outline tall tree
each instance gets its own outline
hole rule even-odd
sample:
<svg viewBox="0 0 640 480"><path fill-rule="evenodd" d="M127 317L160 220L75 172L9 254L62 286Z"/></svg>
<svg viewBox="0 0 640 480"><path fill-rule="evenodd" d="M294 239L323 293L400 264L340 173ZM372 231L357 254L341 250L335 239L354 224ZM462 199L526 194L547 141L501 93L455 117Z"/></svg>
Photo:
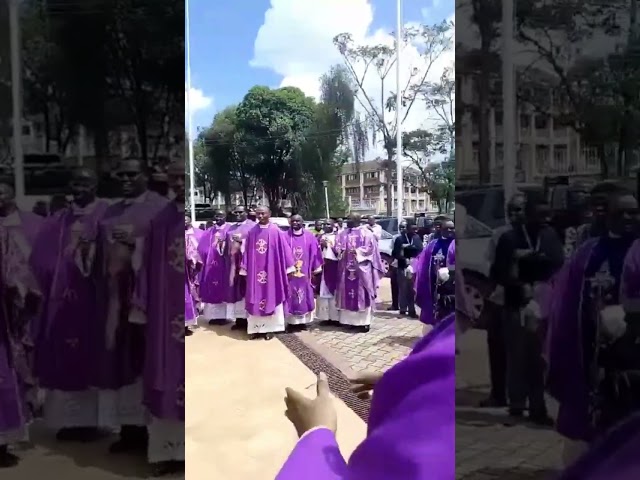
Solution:
<svg viewBox="0 0 640 480"><path fill-rule="evenodd" d="M397 45L357 45L350 33L341 33L334 38L334 42L340 53L356 87L356 98L365 115L364 123L371 134L374 142L380 137L387 156L385 163L387 198L391 199L393 186L391 181L395 168L396 133L395 110L395 93L388 94L395 62ZM423 25L407 27L402 32L402 48L418 45L421 53L421 65L411 65L408 69L408 79L406 85L398 85L405 105L402 123L407 119L418 96L417 92L425 84L435 62L448 50L452 47L452 24L445 21L439 24L431 26ZM376 76L376 92L368 89L370 71ZM392 210L391 202L387 202L387 214L391 216Z"/></svg>
<svg viewBox="0 0 640 480"><path fill-rule="evenodd" d="M313 124L316 108L315 102L311 97L306 97L300 89L292 87L285 87L277 89L255 86L248 92L236 109L237 127L241 133L242 147L248 154L256 158L255 175L264 191L270 206L275 212L280 210L280 202L296 191L297 182L303 171L300 162L296 162L297 154L307 139L307 134Z"/></svg>

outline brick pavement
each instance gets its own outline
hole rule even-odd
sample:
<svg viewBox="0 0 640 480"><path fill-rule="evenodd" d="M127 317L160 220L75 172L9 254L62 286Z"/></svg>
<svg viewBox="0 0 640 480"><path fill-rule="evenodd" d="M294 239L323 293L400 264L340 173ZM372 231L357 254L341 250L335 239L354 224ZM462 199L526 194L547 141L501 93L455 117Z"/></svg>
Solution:
<svg viewBox="0 0 640 480"><path fill-rule="evenodd" d="M477 403L488 395L488 366L485 333L481 331L470 331L459 342L461 353L456 360L456 479L461 480L493 480L497 479L514 480L545 480L553 477L561 465L562 440L553 430L538 428L525 424L512 424L503 409L477 409ZM351 333L338 328L316 327L302 337L321 352L330 353L333 358L326 357L348 375L348 370L355 371L369 370L384 371L406 356L422 333L422 325L417 321L381 311L376 314L370 332L366 334ZM380 295L383 301L388 299L388 284L383 284ZM551 413L555 415L557 406L549 401Z"/></svg>

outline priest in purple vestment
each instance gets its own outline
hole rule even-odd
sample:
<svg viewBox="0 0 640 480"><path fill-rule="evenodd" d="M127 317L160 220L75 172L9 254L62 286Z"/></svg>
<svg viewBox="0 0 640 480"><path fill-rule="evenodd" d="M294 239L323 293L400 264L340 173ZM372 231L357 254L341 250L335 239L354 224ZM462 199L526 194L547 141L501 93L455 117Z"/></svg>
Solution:
<svg viewBox="0 0 640 480"><path fill-rule="evenodd" d="M288 275L293 275L296 270L291 248L287 238L276 224L270 222L270 211L267 207L261 206L256 209L258 224L253 226L246 235L239 274L246 279L246 308L248 316L248 324L247 331L251 339L264 338L269 341L276 333L285 331L285 318L288 311L289 289L289 280Z"/></svg>
<svg viewBox="0 0 640 480"><path fill-rule="evenodd" d="M233 306L233 311L231 319L236 321L231 330L246 330L247 326L247 312L245 303L246 287L246 279L239 274L241 262L245 247L246 236L248 232L256 223L252 220L248 219L245 207L239 205L232 210L235 222L229 226L225 243L225 255L227 267L228 288L227 293L227 303Z"/></svg>
<svg viewBox="0 0 640 480"><path fill-rule="evenodd" d="M199 229L192 227L190 216L185 215L185 252L186 256L185 271L185 336L190 336L194 332L188 328L192 325L197 325L198 311L198 305L200 301L199 290L200 290L199 279L202 268L202 261L198 252L198 247L200 240L205 232Z"/></svg>
<svg viewBox="0 0 640 480"><path fill-rule="evenodd" d="M291 275L289 281L289 289L288 312L286 316L287 331L296 331L305 330L313 320L313 314L315 307L314 288L312 283L313 279L321 273L323 262L321 249L315 235L304 227L302 216L296 214L290 217L290 228L285 235L294 260L295 271Z"/></svg>
<svg viewBox="0 0 640 480"><path fill-rule="evenodd" d="M338 259L338 283L336 287L336 303L340 313L340 324L352 329L368 333L373 315L379 282L384 275L384 270L379 252L377 238L365 227L361 226L361 216L352 212L347 221L347 228L337 234L336 245L332 248Z"/></svg>
<svg viewBox="0 0 640 480"><path fill-rule="evenodd" d="M128 322L137 275L141 269L143 241L151 225L150 220L161 211L168 202L166 198L148 189L149 177L143 161L134 158L121 161L115 173L123 199L109 206L99 223L100 269L99 283L102 314L98 330L96 349L100 352L99 361L100 372L94 384L100 391L100 402L104 411L109 410L111 418L108 423L120 429L119 440L110 446L110 453L122 453L132 451L146 451L147 437L145 410L142 404L142 366L144 358L144 328Z"/></svg>
<svg viewBox="0 0 640 480"><path fill-rule="evenodd" d="M318 397L312 401L301 394L288 388L285 400L288 418L294 423L300 438L275 480L387 480L391 479L414 480L432 479L453 480L455 476L455 317L452 313L417 343L410 355L390 369L376 381L369 415L367 436L347 461L342 457L335 435L337 420L325 374L319 376L317 390Z"/></svg>
<svg viewBox="0 0 640 480"><path fill-rule="evenodd" d="M331 325L339 325L340 313L337 307L335 297L336 289L338 278L338 259L333 249L336 243L336 235L334 232L334 222L330 219L326 219L323 225L324 232L319 238L323 259L323 265L318 294L316 301L316 318L324 324Z"/></svg>
<svg viewBox="0 0 640 480"><path fill-rule="evenodd" d="M202 303L203 315L210 325L223 324L234 317L234 305L227 302L228 279L227 266L224 255L227 234L230 224L226 223L225 213L221 210L215 210L214 215L215 222L213 226L206 230L199 243L198 252L203 264L200 280L200 299Z"/></svg>
<svg viewBox="0 0 640 480"><path fill-rule="evenodd" d="M416 303L420 308L420 321L427 325L434 325L442 318L452 311L455 305L450 308L438 308L438 290L443 283L437 274L441 269L447 267L447 258L449 257L455 261L455 244L454 240L455 232L454 224L450 219L441 224L438 237L430 241L421 254L416 263L414 287L416 291ZM449 292L440 292L444 297ZM438 315L436 314L439 310L443 311ZM452 252L448 253L451 247Z"/></svg>
<svg viewBox="0 0 640 480"><path fill-rule="evenodd" d="M175 200L166 205L161 212L152 219L143 244L143 259L137 280L134 304L129 320L136 325L144 325L146 330L145 359L143 373L143 402L147 411L149 440L147 454L148 461L152 466L152 476L164 476L184 471L185 446L184 433L185 405L185 313L184 306L176 296L181 284L185 284L185 242L183 220L185 212L184 162L176 162L169 167L168 174Z"/></svg>
<svg viewBox="0 0 640 480"><path fill-rule="evenodd" d="M98 289L98 279L101 271L97 256L98 226L108 206L106 202L96 199L97 180L94 171L79 169L73 173L71 185L73 200L70 206L45 220L31 255L31 264L41 286L46 286L45 301L36 340L35 370L41 387L46 390L44 417L47 426L57 431L57 440L84 441L96 438L98 428L111 426L110 415L101 408L99 392L94 388L99 372L99 351L96 347L95 338L100 325L100 297L103 293Z"/></svg>
<svg viewBox="0 0 640 480"><path fill-rule="evenodd" d="M28 440L28 426L31 419L31 411L37 392L37 385L33 373L33 337L35 314L42 301L42 292L29 266L29 258L37 235L43 223L43 218L30 212L21 212L16 208L12 181L8 179L0 183L0 273L0 298L4 307L0 311L0 379L4 380L0 385L0 468L9 468L18 464L20 458L8 449L11 444Z"/></svg>
<svg viewBox="0 0 640 480"><path fill-rule="evenodd" d="M614 353L633 340L627 337L633 331L625 329L628 318L633 312L625 312L625 302L637 301L639 278L623 272L633 271L637 249L631 247L637 236L637 200L622 188L608 197L607 232L600 237L588 240L581 245L552 281L552 295L545 300L550 304L541 309L548 314L546 351L548 392L559 402L557 429L566 439L565 462L570 464L588 444L616 421L616 417L623 413L616 405L618 401L610 396L607 386L611 380L603 381L594 375L594 371L604 372L604 378L619 378L620 370L631 368L617 362L621 359L630 358L630 353ZM600 397L597 406L592 402L595 397ZM623 392L616 385L617 395Z"/></svg>

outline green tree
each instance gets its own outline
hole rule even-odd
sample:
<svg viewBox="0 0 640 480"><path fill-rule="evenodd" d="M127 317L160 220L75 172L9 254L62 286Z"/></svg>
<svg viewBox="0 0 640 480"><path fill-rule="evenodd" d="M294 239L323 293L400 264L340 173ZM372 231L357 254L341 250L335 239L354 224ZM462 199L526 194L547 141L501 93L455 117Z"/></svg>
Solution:
<svg viewBox="0 0 640 480"><path fill-rule="evenodd" d="M296 192L305 173L299 158L298 153L307 140L307 135L313 124L317 106L312 98L306 97L300 89L292 87L285 87L277 89L255 86L248 92L236 109L237 127L240 133L241 148L256 160L254 175L265 192L270 208L274 211L279 211L281 200Z"/></svg>
<svg viewBox="0 0 640 480"><path fill-rule="evenodd" d="M356 98L365 113L364 123L374 142L380 137L387 155L385 166L388 179L392 178L395 167L396 133L395 106L395 92L388 93L390 77L393 73L396 60L396 46L380 45L357 45L349 33L341 33L334 38L334 42L340 53L356 88ZM452 32L453 25L445 21L434 26L420 25L405 28L402 33L403 47L411 45L420 45L424 68L409 66L409 80L401 92L405 108L401 124L405 121L411 111L420 90L427 83L427 78L435 61L445 52L453 47ZM379 94L365 89L365 82L369 84L368 72L378 76L376 80L382 93L380 101L376 98ZM392 183L386 182L387 198L392 198ZM387 214L391 216L392 204L387 202ZM359 160L356 155L355 160Z"/></svg>

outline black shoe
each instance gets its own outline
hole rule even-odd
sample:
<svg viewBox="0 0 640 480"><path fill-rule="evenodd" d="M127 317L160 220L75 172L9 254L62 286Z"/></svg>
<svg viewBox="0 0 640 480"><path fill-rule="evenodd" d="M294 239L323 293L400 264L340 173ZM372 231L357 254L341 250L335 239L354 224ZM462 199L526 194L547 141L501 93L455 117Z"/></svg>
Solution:
<svg viewBox="0 0 640 480"><path fill-rule="evenodd" d="M522 418L524 415L524 409L522 408L513 408L513 407L508 409L508 413L510 417L517 418Z"/></svg>
<svg viewBox="0 0 640 480"><path fill-rule="evenodd" d="M418 312L412 311L411 313L410 311L408 316L413 319L418 319L419 317L417 313Z"/></svg>
<svg viewBox="0 0 640 480"><path fill-rule="evenodd" d="M507 406L507 403L505 399L497 399L492 396L491 396L484 400L483 400L479 403L479 407L484 408L502 408Z"/></svg>
<svg viewBox="0 0 640 480"><path fill-rule="evenodd" d="M10 452L9 452L7 444L0 446L0 468L10 468L14 467L18 465L20 461L19 457Z"/></svg>
<svg viewBox="0 0 640 480"><path fill-rule="evenodd" d="M388 308L387 307L387 311L397 311L399 310L398 306L395 306L393 305Z"/></svg>
<svg viewBox="0 0 640 480"><path fill-rule="evenodd" d="M357 326L355 329L360 333L368 333L370 330L370 326L368 325L364 326Z"/></svg>
<svg viewBox="0 0 640 480"><path fill-rule="evenodd" d="M250 336L249 334L249 339L252 340L256 340L262 337L261 336L260 334L251 334Z"/></svg>
<svg viewBox="0 0 640 480"><path fill-rule="evenodd" d="M151 464L151 477L160 477L172 475L184 472L185 468L185 462L171 461L165 461Z"/></svg>
<svg viewBox="0 0 640 480"><path fill-rule="evenodd" d="M270 340L274 338L274 334L272 333L267 333L267 335L266 333L264 337L265 339L266 340Z"/></svg>
<svg viewBox="0 0 640 480"><path fill-rule="evenodd" d="M539 426L548 427L553 427L555 423L553 419L545 412L539 413L530 413L528 417L529 421Z"/></svg>
<svg viewBox="0 0 640 480"><path fill-rule="evenodd" d="M407 312L405 311L400 311L399 314L401 316L406 316L407 314Z"/></svg>
<svg viewBox="0 0 640 480"><path fill-rule="evenodd" d="M56 440L63 442L90 442L98 439L100 435L98 429L93 427L72 427L70 428L64 428L59 430L56 435Z"/></svg>
<svg viewBox="0 0 640 480"><path fill-rule="evenodd" d="M323 326L334 326L339 325L339 321L331 320L323 320L325 321L320 321L319 324Z"/></svg>
<svg viewBox="0 0 640 480"><path fill-rule="evenodd" d="M193 335L193 331L186 327L185 328L185 337Z"/></svg>
<svg viewBox="0 0 640 480"><path fill-rule="evenodd" d="M123 425L121 428L119 440L109 446L109 452L113 454L130 453L145 453L148 445L148 432L146 427L133 425Z"/></svg>

